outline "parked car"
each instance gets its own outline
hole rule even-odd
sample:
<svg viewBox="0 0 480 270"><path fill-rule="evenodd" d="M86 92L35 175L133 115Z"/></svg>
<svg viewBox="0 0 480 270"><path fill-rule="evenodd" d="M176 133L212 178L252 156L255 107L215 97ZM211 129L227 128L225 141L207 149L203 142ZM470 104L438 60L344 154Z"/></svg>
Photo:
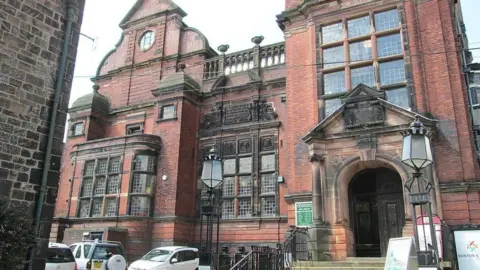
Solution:
<svg viewBox="0 0 480 270"><path fill-rule="evenodd" d="M77 265L72 252L67 245L63 244L55 243L50 243L46 252L46 265L45 270L77 270Z"/></svg>
<svg viewBox="0 0 480 270"><path fill-rule="evenodd" d="M70 245L70 249L73 250L73 254L79 270L93 270L102 269L102 265L113 255L120 255L126 258L124 250L122 245L120 242L110 241L88 240L84 240L84 241Z"/></svg>
<svg viewBox="0 0 480 270"><path fill-rule="evenodd" d="M128 270L142 270L146 269L157 270L161 270L165 269L172 270L198 270L199 266L199 258L198 249L194 248L178 246L170 246L168 247L162 247L156 248L152 250L142 257L141 259L134 262L129 266Z"/></svg>

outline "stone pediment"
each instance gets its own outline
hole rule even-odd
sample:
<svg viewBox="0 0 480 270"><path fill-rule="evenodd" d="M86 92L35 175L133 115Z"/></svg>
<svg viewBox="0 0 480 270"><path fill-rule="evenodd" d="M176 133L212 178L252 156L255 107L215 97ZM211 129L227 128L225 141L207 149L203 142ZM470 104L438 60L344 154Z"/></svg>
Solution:
<svg viewBox="0 0 480 270"><path fill-rule="evenodd" d="M308 132L308 134L302 138L307 143L312 140L331 140L340 138L355 137L365 134L376 134L394 132L400 132L404 130L418 117L424 124L425 126L434 130L437 121L390 103L385 100L385 93L368 87L364 85L359 85L342 98L342 105L334 112Z"/></svg>

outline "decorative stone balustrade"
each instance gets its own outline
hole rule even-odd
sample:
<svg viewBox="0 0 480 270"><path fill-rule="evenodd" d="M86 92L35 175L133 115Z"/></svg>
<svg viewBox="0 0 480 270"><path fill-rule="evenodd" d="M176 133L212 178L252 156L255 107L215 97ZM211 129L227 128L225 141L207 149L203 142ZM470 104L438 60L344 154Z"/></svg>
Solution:
<svg viewBox="0 0 480 270"><path fill-rule="evenodd" d="M214 79L222 75L230 75L243 72L257 68L264 68L272 66L281 65L285 63L285 43L282 42L263 47L257 46L249 50L246 50L226 55L223 54L217 57L209 59L204 63L204 80Z"/></svg>

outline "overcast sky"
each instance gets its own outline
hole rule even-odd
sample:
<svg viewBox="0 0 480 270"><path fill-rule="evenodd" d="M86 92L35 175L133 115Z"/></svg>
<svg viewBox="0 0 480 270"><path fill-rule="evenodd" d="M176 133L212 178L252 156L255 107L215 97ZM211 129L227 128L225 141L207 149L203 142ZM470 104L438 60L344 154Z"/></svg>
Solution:
<svg viewBox="0 0 480 270"><path fill-rule="evenodd" d="M257 35L263 35L265 39L262 44L269 44L282 41L283 35L276 23L276 15L283 11L285 0L174 0L188 15L184 20L188 25L201 31L208 39L211 47L215 49L222 44L230 44L229 52L246 49L252 47L251 38ZM79 97L92 91L90 78L94 76L99 63L102 59L114 46L120 38L121 30L117 25L137 0L87 0L84 15L81 33L98 38L95 51L92 47L92 42L85 37L81 37L78 52L70 103ZM479 25L478 12L480 8L480 0L461 0L465 22L470 43L470 47L480 47L480 30L475 27ZM476 61L480 61L480 50L473 50Z"/></svg>

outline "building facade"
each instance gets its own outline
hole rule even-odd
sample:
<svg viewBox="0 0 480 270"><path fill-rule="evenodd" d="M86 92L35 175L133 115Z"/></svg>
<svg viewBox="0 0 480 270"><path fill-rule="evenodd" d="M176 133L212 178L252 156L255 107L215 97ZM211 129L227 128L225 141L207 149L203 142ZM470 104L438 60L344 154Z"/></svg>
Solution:
<svg viewBox="0 0 480 270"><path fill-rule="evenodd" d="M184 24L185 12L171 1L139 0L122 21L123 34L115 49L105 57L98 68L93 92L75 101L70 109L69 132L62 163L61 181L55 211L57 223L53 226L51 238L69 243L80 240L83 233L89 232L104 239L119 240L125 244L130 259L137 258L153 247L170 244L198 245L201 230L199 212L202 199L201 159L213 145L220 152L224 163L219 243L223 246L275 245L284 241L288 226L307 225L315 254L341 260L348 256L383 256L390 237L413 235L413 218L403 186L412 174L401 162L402 132L415 119L420 119L431 131L435 163L424 173L436 186L432 194L434 212L448 225L475 223L479 221L474 209L478 204L478 163L468 102L463 49L459 36L463 35L457 1L346 0L342 1L286 1L286 11L277 16L279 27L285 34L285 42L263 46L261 36L252 38L252 49L227 54L228 45L221 45L216 53L201 32ZM310 205L310 221L298 214ZM365 246L375 247L367 252Z"/></svg>
<svg viewBox="0 0 480 270"><path fill-rule="evenodd" d="M0 5L0 168L0 196L10 197L11 201L32 212L32 220L38 233L33 265L35 269L44 269L45 250L48 243L59 179L60 163L63 147L63 137L79 35L84 5L84 0L72 1L50 0L33 1L19 0L9 1L1 0Z"/></svg>

